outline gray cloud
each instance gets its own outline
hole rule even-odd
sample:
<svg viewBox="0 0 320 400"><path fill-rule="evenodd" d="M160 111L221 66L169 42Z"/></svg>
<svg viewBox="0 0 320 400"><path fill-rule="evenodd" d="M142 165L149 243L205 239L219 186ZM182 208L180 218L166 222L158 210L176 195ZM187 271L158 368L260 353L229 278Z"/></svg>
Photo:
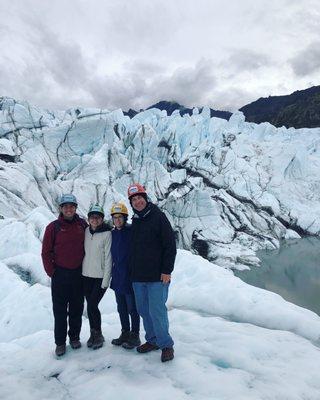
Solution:
<svg viewBox="0 0 320 400"><path fill-rule="evenodd" d="M160 74L165 73L166 69L164 65L161 65L153 61L152 61L145 59L135 59L131 61L124 63L124 67L128 72L136 74L143 74L144 77L147 78L154 76L156 74Z"/></svg>
<svg viewBox="0 0 320 400"><path fill-rule="evenodd" d="M281 84L281 94L306 87L316 79L314 74L319 68L319 43L315 43L309 48L303 48L304 43L311 43L319 29L316 24L320 15L320 5L317 0L306 0L302 3L297 0L261 0L253 7L253 0L244 0L240 3L232 0L227 4L222 0L192 0L188 2L177 0L173 2L138 0L131 2L124 0L93 0L89 3L85 0L57 0L51 4L38 0L0 2L0 13L6 16L0 24L0 94L26 100L41 106L56 108L76 106L105 107L111 109L118 107L125 109L145 107L160 100L175 100L188 106L203 105L233 110L260 97L276 93ZM300 54L295 54L296 49L301 49Z"/></svg>
<svg viewBox="0 0 320 400"><path fill-rule="evenodd" d="M314 73L320 69L320 40L312 43L305 49L301 51L294 57L290 61L290 65L292 66L294 73L298 76L305 76Z"/></svg>
<svg viewBox="0 0 320 400"><path fill-rule="evenodd" d="M157 101L165 98L169 100L175 100L183 104L188 106L200 104L204 104L212 91L216 86L217 82L214 73L214 66L211 60L202 59L196 63L193 67L182 67L175 70L171 76L161 76L156 79L153 84L152 91L155 95Z"/></svg>
<svg viewBox="0 0 320 400"><path fill-rule="evenodd" d="M235 73L247 71L253 71L258 69L262 67L266 67L272 65L272 56L264 54L254 50L248 49L242 48L244 49L238 49L233 51L231 55L224 61L220 65Z"/></svg>
<svg viewBox="0 0 320 400"><path fill-rule="evenodd" d="M229 86L223 90L219 89L215 91L213 99L214 101L213 105L218 109L224 110L235 111L247 104L255 100L259 97L261 97L261 92L259 96L256 91L250 91L246 89L234 87L235 86Z"/></svg>
<svg viewBox="0 0 320 400"><path fill-rule="evenodd" d="M178 68L171 73L166 72L166 74L160 66L146 64L142 70L136 68L139 62L132 65L120 75L106 76L102 79L95 78L90 81L88 88L96 103L108 107L115 107L128 108L128 106L138 109L146 107L160 100L174 100L186 105L205 104L208 97L216 85L216 79L213 73L213 65L211 61L205 60L201 60L193 67L182 67Z"/></svg>
<svg viewBox="0 0 320 400"><path fill-rule="evenodd" d="M83 55L81 48L79 44L67 38L63 38L47 26L40 22L35 22L32 16L28 22L31 28L33 39L33 55L34 63L42 67L48 76L50 75L57 85L73 89L84 83L90 75L89 61Z"/></svg>
<svg viewBox="0 0 320 400"><path fill-rule="evenodd" d="M115 2L108 2L104 7L104 20L102 24L103 34L106 37L105 46L108 52L120 51L129 54L134 54L135 57L145 56L151 52L155 55L161 51L166 49L167 43L183 28L183 17L181 12L177 13L177 7L169 2L165 2L161 0L151 0L153 1L139 0L131 3L126 0L118 0Z"/></svg>

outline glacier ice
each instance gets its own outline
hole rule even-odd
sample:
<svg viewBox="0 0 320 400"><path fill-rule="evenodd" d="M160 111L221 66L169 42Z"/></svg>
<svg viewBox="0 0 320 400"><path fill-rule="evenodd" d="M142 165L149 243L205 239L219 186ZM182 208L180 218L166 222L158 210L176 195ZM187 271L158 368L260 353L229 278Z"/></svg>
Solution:
<svg viewBox="0 0 320 400"><path fill-rule="evenodd" d="M246 123L241 113L234 114L229 121L210 117L207 108L182 117L177 112L168 117L166 112L153 109L137 114L132 120L120 111L81 108L58 111L45 110L10 98L0 98L0 216L0 287L0 399L80 399L94 398L153 399L259 399L318 400L320 391L319 371L314 366L320 363L319 347L320 319L316 314L285 301L278 295L249 286L234 276L228 268L245 268L260 263L254 252L263 247L276 248L282 238L296 238L303 234L320 234L320 129L276 129L268 123L259 124ZM106 346L94 353L85 348L76 353L69 350L63 360L53 358L52 314L49 281L41 266L40 249L45 227L57 214L57 198L64 192L72 192L78 197L80 214L85 215L91 203L98 201L108 210L113 201L126 201L126 188L133 181L139 181L146 186L151 199L163 209L174 226L179 244L179 250L168 303L172 334L175 340L176 357L171 365L161 365L158 352L145 356L112 347L109 341L120 332L113 293L108 290L101 305ZM82 341L89 335L88 319L83 317Z"/></svg>
<svg viewBox="0 0 320 400"><path fill-rule="evenodd" d="M276 128L267 123L260 124L246 123L241 112L234 113L229 121L211 117L206 110L182 117L178 113L168 116L165 111L153 109L142 112L131 119L123 114L121 110L112 111L97 109L71 109L64 112L44 110L9 98L0 100L0 151L15 157L15 163L0 159L0 216L21 218L36 207L47 207L56 214L56 199L63 192L73 192L80 200L79 212L85 215L90 204L99 201L107 210L113 201L125 200L126 186L133 181L140 181L146 186L151 199L159 204L174 225L180 248L189 249L225 267L241 268L258 263L254 253L257 249L278 247L280 239L305 234L320 234L320 177L318 172L320 164L320 129Z"/></svg>

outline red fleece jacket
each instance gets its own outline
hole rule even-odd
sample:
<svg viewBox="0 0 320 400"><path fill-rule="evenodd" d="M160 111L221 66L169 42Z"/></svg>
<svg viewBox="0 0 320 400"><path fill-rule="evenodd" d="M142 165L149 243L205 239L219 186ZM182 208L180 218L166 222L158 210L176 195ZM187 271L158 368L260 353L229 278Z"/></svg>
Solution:
<svg viewBox="0 0 320 400"><path fill-rule="evenodd" d="M84 242L86 222L76 214L72 221L65 220L62 215L58 217L59 224L59 230L55 233L55 221L51 222L46 228L42 245L42 259L45 271L49 277L52 277L56 265L57 266L69 269L75 269L81 266L84 256Z"/></svg>

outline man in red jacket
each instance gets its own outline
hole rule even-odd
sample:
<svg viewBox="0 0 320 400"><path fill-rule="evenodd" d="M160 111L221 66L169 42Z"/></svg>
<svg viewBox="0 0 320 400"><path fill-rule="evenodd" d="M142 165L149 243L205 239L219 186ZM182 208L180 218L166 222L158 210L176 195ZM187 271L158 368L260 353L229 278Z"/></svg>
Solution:
<svg viewBox="0 0 320 400"><path fill-rule="evenodd" d="M77 205L77 201L74 195L70 194L63 194L59 202L60 215L58 219L50 223L46 228L43 240L42 249L42 259L45 271L51 279L51 289L53 306L54 322L54 334L56 346L55 352L57 356L62 356L66 350L66 338L68 333L70 344L73 349L77 349L81 347L80 334L84 301L82 282L82 263L84 256L84 233L87 223L76 214ZM68 321L69 323L69 329L67 333Z"/></svg>

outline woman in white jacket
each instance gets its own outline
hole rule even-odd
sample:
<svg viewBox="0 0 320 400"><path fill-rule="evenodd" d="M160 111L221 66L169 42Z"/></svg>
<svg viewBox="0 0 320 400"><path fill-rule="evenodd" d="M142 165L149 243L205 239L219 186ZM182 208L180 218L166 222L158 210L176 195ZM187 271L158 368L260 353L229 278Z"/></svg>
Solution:
<svg viewBox="0 0 320 400"><path fill-rule="evenodd" d="M85 256L83 262L82 274L84 281L84 292L87 303L87 311L90 327L90 337L87 342L87 346L93 349L97 349L103 346L104 338L101 329L101 315L98 306L110 283L112 263L111 252L111 233L110 228L104 222L104 211L102 207L96 204L89 209L88 216L89 227L86 228L84 245L85 249Z"/></svg>

